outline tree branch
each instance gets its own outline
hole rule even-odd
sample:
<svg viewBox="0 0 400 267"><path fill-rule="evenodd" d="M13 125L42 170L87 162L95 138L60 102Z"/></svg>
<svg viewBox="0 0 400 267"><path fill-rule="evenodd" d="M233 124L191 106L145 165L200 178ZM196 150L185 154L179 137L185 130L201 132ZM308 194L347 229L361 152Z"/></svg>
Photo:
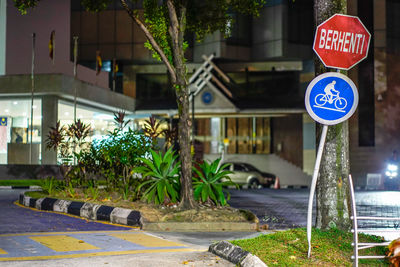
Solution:
<svg viewBox="0 0 400 267"><path fill-rule="evenodd" d="M173 52L177 50L175 49L179 47L179 42L178 38L179 32L179 24L177 16L175 7L172 1L173 0L167 0L167 5L169 13L170 23L170 33L172 41L173 48Z"/></svg>
<svg viewBox="0 0 400 267"><path fill-rule="evenodd" d="M133 12L128 6L125 0L120 0L121 3L124 8L128 14L134 21L142 30L153 47L155 51L159 54L162 60L165 64L171 76L171 81L172 83L176 83L176 73L175 69L171 64L162 50L152 35L147 28Z"/></svg>

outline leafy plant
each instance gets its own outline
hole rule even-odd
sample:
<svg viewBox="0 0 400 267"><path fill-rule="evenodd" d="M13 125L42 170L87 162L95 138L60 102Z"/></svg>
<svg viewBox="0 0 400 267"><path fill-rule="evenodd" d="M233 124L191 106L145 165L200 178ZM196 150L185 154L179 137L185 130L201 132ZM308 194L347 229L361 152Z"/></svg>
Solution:
<svg viewBox="0 0 400 267"><path fill-rule="evenodd" d="M156 121L158 120L153 116L152 116L147 120L145 120L145 122L143 130L146 136L149 136L152 140L154 145L155 143L156 145L156 138L160 136L162 134L161 123L160 121Z"/></svg>
<svg viewBox="0 0 400 267"><path fill-rule="evenodd" d="M78 149L82 149L86 148L85 145L86 147L88 143L86 140L87 136L88 138L91 132L90 125L86 124L84 124L79 118L78 120L68 126L66 133L68 137L68 141L73 144L71 145L77 146Z"/></svg>
<svg viewBox="0 0 400 267"><path fill-rule="evenodd" d="M169 123L167 127L167 128L162 131L163 135L164 133L165 141L165 148L168 148L172 146L176 143L178 135L178 132L177 127L172 127Z"/></svg>
<svg viewBox="0 0 400 267"><path fill-rule="evenodd" d="M225 198L224 187L231 185L238 185L233 183L228 175L233 172L226 170L229 164L219 165L221 159L219 158L214 161L210 164L206 161L198 165L199 169L193 166L193 172L197 175L193 178L194 196L195 200L200 200L203 202L225 205L227 204L227 199L229 200L230 196L229 192L226 192L227 198Z"/></svg>
<svg viewBox="0 0 400 267"><path fill-rule="evenodd" d="M117 127L121 130L125 128L130 121L131 120L125 120L126 113L123 111L119 111L114 113L114 121Z"/></svg>
<svg viewBox="0 0 400 267"><path fill-rule="evenodd" d="M69 197L70 196L72 198L74 198L76 194L75 188L74 187L72 183L69 183L67 187L66 186L66 191Z"/></svg>
<svg viewBox="0 0 400 267"><path fill-rule="evenodd" d="M56 188L56 179L52 176L53 177L48 177L42 181L42 185L41 186L43 190L44 191L50 195L52 195L54 192Z"/></svg>
<svg viewBox="0 0 400 267"><path fill-rule="evenodd" d="M112 132L106 138L93 142L93 147L90 151L97 166L97 170L103 175L107 182L107 188L112 189L123 188L127 185L132 185L134 172L133 169L141 164L140 158L146 155L151 147L151 143L148 137L146 137L142 134L129 128L128 130L123 132L119 129L116 129Z"/></svg>
<svg viewBox="0 0 400 267"><path fill-rule="evenodd" d="M67 140L66 127L60 125L60 121L57 121L56 126L54 127L50 127L50 130L47 136L46 142L46 146L48 150L52 149L58 152L60 160L61 160L60 164L67 164L71 162L72 157L69 151L68 141Z"/></svg>
<svg viewBox="0 0 400 267"><path fill-rule="evenodd" d="M148 187L143 194L143 198L150 202L157 204L168 202L174 203L178 200L180 187L179 179L180 167L180 162L176 161L177 157L171 147L166 151L164 155L151 150L151 159L140 158L144 165L136 168L135 170L140 173L145 177L149 177L149 179L140 184L137 190L139 191L142 187L147 186Z"/></svg>
<svg viewBox="0 0 400 267"><path fill-rule="evenodd" d="M122 196L124 200L128 200L131 193L130 190L130 186L129 184L125 184L121 191L122 191Z"/></svg>
<svg viewBox="0 0 400 267"><path fill-rule="evenodd" d="M74 162L74 156L78 155L78 153L86 151L90 146L86 139L90 134L90 125L85 125L80 119L67 126L61 126L60 121L57 122L55 127L51 127L46 140L47 149L53 149L58 152L61 173L68 184L69 184L73 175L76 179L82 177L81 173L79 168L77 169L71 166Z"/></svg>
<svg viewBox="0 0 400 267"><path fill-rule="evenodd" d="M99 195L99 191L98 187L94 186L89 186L87 190L93 200L96 200L97 199Z"/></svg>

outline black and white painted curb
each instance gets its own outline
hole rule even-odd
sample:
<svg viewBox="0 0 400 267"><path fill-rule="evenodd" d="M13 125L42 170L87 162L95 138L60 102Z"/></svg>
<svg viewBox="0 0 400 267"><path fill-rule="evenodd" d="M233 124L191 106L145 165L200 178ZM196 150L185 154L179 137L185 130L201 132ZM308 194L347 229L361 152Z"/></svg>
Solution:
<svg viewBox="0 0 400 267"><path fill-rule="evenodd" d="M41 186L0 186L0 189L41 189Z"/></svg>
<svg viewBox="0 0 400 267"><path fill-rule="evenodd" d="M256 256L246 251L239 247L234 245L229 242L225 241L221 241L210 245L209 250L211 252L239 266L244 267L267 267L267 265L263 262Z"/></svg>
<svg viewBox="0 0 400 267"><path fill-rule="evenodd" d="M140 212L138 211L122 208L95 204L86 202L80 202L49 198L41 198L37 199L26 196L24 194L20 194L19 200L19 204L29 207L35 208L39 210L53 211L70 214L82 217L87 219L105 221L118 224L133 226L140 226L142 229L143 219Z"/></svg>

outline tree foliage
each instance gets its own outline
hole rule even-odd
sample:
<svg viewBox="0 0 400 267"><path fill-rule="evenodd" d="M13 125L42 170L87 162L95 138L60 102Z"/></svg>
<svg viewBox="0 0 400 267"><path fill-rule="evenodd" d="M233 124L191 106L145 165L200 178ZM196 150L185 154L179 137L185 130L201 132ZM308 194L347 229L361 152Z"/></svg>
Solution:
<svg viewBox="0 0 400 267"><path fill-rule="evenodd" d="M257 16L260 8L265 4L265 0L134 0L130 1L124 0L119 0L122 6L127 13L143 32L148 40L145 45L153 52L153 56L164 63L169 74L170 80L176 93L179 117L178 130L178 137L180 149L180 158L182 163L181 174L181 202L179 206L183 209L192 208L196 206L193 196L192 177L192 162L190 150L190 132L192 123L189 117L189 93L184 53L187 46L184 37L187 31L194 33L198 41L202 40L205 36L219 30L227 36L232 25L232 18L231 14L238 13ZM82 5L89 11L98 12L105 10L114 0L81 0ZM15 6L25 15L26 10L35 6L41 0L14 0ZM143 17L136 8L139 3L143 8Z"/></svg>

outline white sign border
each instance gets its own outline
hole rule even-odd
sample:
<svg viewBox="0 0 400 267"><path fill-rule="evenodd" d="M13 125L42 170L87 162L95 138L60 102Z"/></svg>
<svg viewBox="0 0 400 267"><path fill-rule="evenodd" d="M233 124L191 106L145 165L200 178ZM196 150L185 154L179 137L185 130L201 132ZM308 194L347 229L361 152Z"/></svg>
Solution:
<svg viewBox="0 0 400 267"><path fill-rule="evenodd" d="M305 103L306 109L309 115L316 121L324 125L334 125L342 122L346 120L351 117L354 113L358 105L359 97L357 88L351 79L345 75L337 72L328 72L318 76L311 81L307 88L305 96ZM310 94L316 83L323 79L329 77L335 77L340 78L346 81L350 86L353 92L354 98L353 105L350 110L346 115L341 118L334 120L326 120L321 118L315 114L310 105Z"/></svg>

